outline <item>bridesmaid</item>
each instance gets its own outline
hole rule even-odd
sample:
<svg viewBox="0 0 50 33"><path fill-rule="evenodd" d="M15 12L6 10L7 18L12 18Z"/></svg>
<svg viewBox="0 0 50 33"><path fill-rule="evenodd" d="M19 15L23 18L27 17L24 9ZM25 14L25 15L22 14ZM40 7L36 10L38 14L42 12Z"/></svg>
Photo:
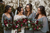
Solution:
<svg viewBox="0 0 50 33"><path fill-rule="evenodd" d="M25 10L25 14L27 18L31 18L33 21L34 17L35 19L36 13L32 12L32 4L27 4ZM34 31L32 30L25 30L25 33L34 33Z"/></svg>
<svg viewBox="0 0 50 33"><path fill-rule="evenodd" d="M5 11L2 16L2 28L4 24L4 19L11 20L9 21L13 22L13 13L11 11L11 6L8 5L5 7ZM5 30L5 26L4 28L4 33L11 33L11 30Z"/></svg>
<svg viewBox="0 0 50 33"><path fill-rule="evenodd" d="M43 29L42 27L41 31L34 31L34 33L47 33L45 32L49 31L48 24L48 20L46 15L45 8L44 6L39 6L38 11L38 13L35 18L39 21L42 21L43 23Z"/></svg>

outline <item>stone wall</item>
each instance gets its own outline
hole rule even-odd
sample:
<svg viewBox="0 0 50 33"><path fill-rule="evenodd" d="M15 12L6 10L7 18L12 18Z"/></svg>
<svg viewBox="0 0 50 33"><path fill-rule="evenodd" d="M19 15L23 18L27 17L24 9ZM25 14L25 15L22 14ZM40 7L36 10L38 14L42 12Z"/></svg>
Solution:
<svg viewBox="0 0 50 33"><path fill-rule="evenodd" d="M48 18L50 22L50 0L19 0L19 5L23 7L25 9L26 4L31 3L33 6L33 11L36 12L37 12L37 8L41 5L45 6L46 10L45 8L46 12L46 13L48 17ZM6 4L4 5L10 5L14 7L15 10L18 6L18 0L4 0L2 1Z"/></svg>

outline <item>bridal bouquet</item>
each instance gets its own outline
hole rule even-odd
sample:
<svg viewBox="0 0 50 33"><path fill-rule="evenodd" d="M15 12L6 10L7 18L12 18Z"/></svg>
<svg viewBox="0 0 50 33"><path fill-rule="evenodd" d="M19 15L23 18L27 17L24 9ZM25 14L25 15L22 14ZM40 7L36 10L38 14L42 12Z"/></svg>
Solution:
<svg viewBox="0 0 50 33"><path fill-rule="evenodd" d="M11 30L12 26L12 22L9 20L5 19L4 22L5 31L6 30Z"/></svg>
<svg viewBox="0 0 50 33"><path fill-rule="evenodd" d="M27 18L22 18L24 19L14 20L14 24L13 27L15 30L16 28L18 32L22 32L21 31L20 29L23 27L25 27L25 23L27 22ZM19 29L20 31L18 31Z"/></svg>
<svg viewBox="0 0 50 33"><path fill-rule="evenodd" d="M37 30L35 31L40 30L41 30L43 26L42 27L42 22L37 20L38 21L32 21L32 19L24 18L23 19L15 20L14 23L13 27L18 30L22 28L23 27L25 27L26 30Z"/></svg>

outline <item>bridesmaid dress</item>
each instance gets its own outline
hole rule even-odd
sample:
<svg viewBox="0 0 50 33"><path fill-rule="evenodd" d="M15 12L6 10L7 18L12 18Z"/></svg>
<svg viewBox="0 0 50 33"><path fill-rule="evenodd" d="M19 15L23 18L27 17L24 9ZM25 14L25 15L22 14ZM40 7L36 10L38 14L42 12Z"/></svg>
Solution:
<svg viewBox="0 0 50 33"><path fill-rule="evenodd" d="M34 33L47 33L45 32L49 31L49 29L47 17L43 17L39 19L36 20L44 22L43 23L43 29L42 27L41 31L34 31Z"/></svg>
<svg viewBox="0 0 50 33"><path fill-rule="evenodd" d="M3 12L1 23L2 21L2 28L4 24L4 19L10 20L12 23L12 19L11 15L9 19ZM11 30L5 30L5 26L3 30L4 30L4 33L11 33Z"/></svg>
<svg viewBox="0 0 50 33"><path fill-rule="evenodd" d="M31 20L33 21L36 15L37 14L33 12L33 13L28 16L25 17L29 18L33 19ZM34 30L25 30L25 32L23 33L34 33Z"/></svg>

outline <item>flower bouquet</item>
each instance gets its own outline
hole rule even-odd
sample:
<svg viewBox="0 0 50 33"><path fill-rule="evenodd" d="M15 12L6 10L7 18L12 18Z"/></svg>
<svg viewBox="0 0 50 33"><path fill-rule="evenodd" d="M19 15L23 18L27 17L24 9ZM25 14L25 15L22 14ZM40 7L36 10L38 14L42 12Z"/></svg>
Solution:
<svg viewBox="0 0 50 33"><path fill-rule="evenodd" d="M4 22L5 31L6 30L11 30L12 28L12 22L9 20L5 19Z"/></svg>
<svg viewBox="0 0 50 33"><path fill-rule="evenodd" d="M28 19L26 24L24 25L26 25L25 29L37 31L42 29L43 27L43 26L42 23L43 25L42 21L37 21L39 20L35 21L31 21L31 19Z"/></svg>
<svg viewBox="0 0 50 33"><path fill-rule="evenodd" d="M26 18L22 18L24 19L14 20L14 22L15 30L16 28L18 32L21 32L21 28L24 27L25 27L25 22L27 21Z"/></svg>
<svg viewBox="0 0 50 33"><path fill-rule="evenodd" d="M38 31L42 29L43 27L43 22L41 21L37 21L39 20L35 21L33 25L34 26L33 30L34 28L34 31Z"/></svg>
<svg viewBox="0 0 50 33"><path fill-rule="evenodd" d="M32 19L28 19L26 18L27 19L22 19L23 21L23 25L24 23L23 27L24 26L26 30L33 30L37 31L42 29L43 28L43 24L42 26L43 22L41 21L36 20L32 21Z"/></svg>
<svg viewBox="0 0 50 33"><path fill-rule="evenodd" d="M21 28L24 27L25 27L25 30L33 30L38 31L36 30L41 30L43 26L42 27L42 22L37 20L38 21L32 21L32 19L24 18L22 19L16 20L14 21L14 25L12 25L16 28L14 29L17 29L18 32L21 32Z"/></svg>

